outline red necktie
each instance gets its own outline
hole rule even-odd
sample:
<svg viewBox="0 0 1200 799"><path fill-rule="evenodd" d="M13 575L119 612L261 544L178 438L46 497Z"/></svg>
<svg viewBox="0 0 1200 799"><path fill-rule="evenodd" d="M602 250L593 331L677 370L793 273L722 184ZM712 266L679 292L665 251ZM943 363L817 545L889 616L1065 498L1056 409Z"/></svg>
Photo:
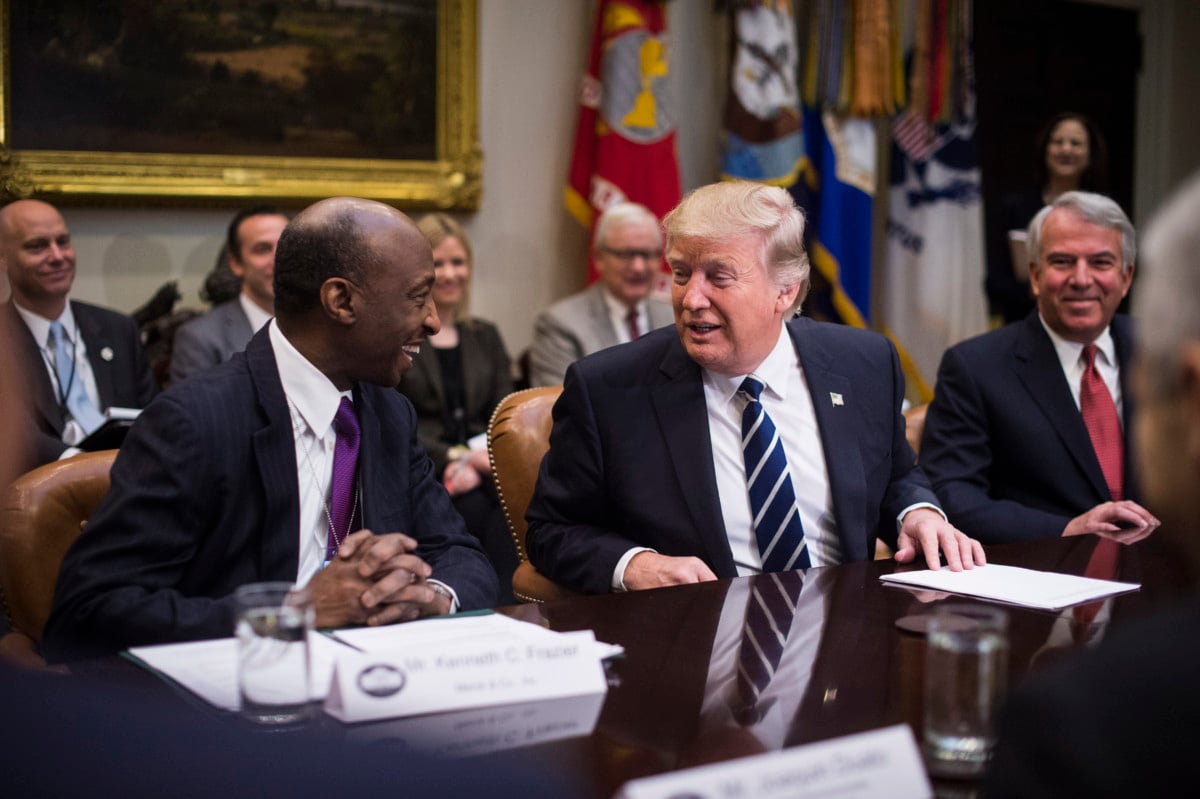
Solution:
<svg viewBox="0 0 1200 799"><path fill-rule="evenodd" d="M1087 564L1084 577L1112 580L1117 576L1120 543L1108 538L1099 538ZM1085 640L1090 626L1106 600L1098 600L1074 608L1073 613L1077 625L1075 632L1076 640Z"/></svg>
<svg viewBox="0 0 1200 799"><path fill-rule="evenodd" d="M626 318L630 340L632 341L638 339L640 335L638 320L638 312L636 307L628 311Z"/></svg>
<svg viewBox="0 0 1200 799"><path fill-rule="evenodd" d="M1085 365L1080 392L1080 405L1082 416L1113 501L1123 500L1123 478L1124 446L1121 428L1114 401L1096 367L1095 362L1097 347L1092 343L1083 348Z"/></svg>

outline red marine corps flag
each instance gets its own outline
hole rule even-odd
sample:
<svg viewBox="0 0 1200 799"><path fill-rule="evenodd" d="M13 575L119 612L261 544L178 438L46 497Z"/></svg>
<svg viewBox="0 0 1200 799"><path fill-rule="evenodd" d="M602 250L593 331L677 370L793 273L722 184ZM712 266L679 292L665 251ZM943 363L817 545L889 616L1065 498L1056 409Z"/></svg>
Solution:
<svg viewBox="0 0 1200 799"><path fill-rule="evenodd" d="M661 219L681 198L676 152L675 127L667 86L668 68L664 3L647 0L599 0L587 71L582 83L580 109L568 185L565 191L565 206L580 223L589 229L602 211L617 202L630 201L645 205ZM594 267L589 268L589 279L595 279Z"/></svg>

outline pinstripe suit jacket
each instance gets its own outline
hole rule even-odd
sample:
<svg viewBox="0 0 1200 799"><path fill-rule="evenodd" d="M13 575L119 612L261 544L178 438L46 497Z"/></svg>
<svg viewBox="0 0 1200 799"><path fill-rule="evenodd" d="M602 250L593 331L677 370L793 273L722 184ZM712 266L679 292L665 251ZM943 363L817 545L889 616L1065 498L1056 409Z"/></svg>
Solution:
<svg viewBox="0 0 1200 799"><path fill-rule="evenodd" d="M131 430L114 465L110 492L64 560L43 644L54 659L98 655L139 644L229 636L233 629L233 591L242 584L266 580L294 580L298 570L299 510L297 467L291 419L266 327L241 354L209 371L203 380L189 380L172 387L147 408ZM492 606L497 591L496 576L435 477L430 459L418 444L413 406L393 389L359 384L353 392L363 435L359 459L364 527L380 532L401 531L419 540L418 554L433 567L433 576L456 589L463 610Z"/></svg>

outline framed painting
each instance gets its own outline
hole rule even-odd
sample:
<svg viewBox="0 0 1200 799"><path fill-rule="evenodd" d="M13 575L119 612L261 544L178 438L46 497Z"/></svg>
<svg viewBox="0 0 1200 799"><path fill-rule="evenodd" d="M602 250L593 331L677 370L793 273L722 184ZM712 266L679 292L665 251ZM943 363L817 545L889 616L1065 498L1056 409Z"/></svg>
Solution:
<svg viewBox="0 0 1200 799"><path fill-rule="evenodd" d="M477 209L481 191L482 158L477 140L477 0L0 0L2 75L0 83L0 190L15 197L34 193L47 198L201 204L254 199L301 202L334 195L364 196L410 208Z"/></svg>

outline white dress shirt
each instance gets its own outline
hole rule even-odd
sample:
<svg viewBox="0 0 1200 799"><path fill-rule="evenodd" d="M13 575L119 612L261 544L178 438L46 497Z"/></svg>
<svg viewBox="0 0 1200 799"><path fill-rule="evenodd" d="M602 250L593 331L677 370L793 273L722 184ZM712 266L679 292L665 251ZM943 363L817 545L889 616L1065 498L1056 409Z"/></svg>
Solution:
<svg viewBox="0 0 1200 799"><path fill-rule="evenodd" d="M87 355L86 345L79 333L69 301L65 306L63 313L55 320L50 320L23 308L14 300L13 305L29 329L38 346L52 386L66 417L62 435L65 444L74 445L82 441L86 436L82 428L66 411L65 393L69 387L60 386L54 365L55 359L54 347L49 344L50 325L55 321L62 323L67 338L73 349L75 365L75 379L81 381L89 398L98 410L103 411L99 396L94 373ZM59 458L78 454L79 450L72 445Z"/></svg>
<svg viewBox="0 0 1200 799"><path fill-rule="evenodd" d="M252 330L257 333L273 316L255 303L243 293L238 294L239 304L247 319Z"/></svg>
<svg viewBox="0 0 1200 799"><path fill-rule="evenodd" d="M1067 340L1050 328L1039 313L1039 320L1052 341L1072 395L1076 407L1080 408L1081 381L1085 368L1085 364L1082 354L1085 345ZM1095 363L1098 371L1109 391L1116 407L1120 424L1124 427L1123 401L1114 341L1109 327L1106 327L1093 343L1097 346L1098 351Z"/></svg>
<svg viewBox="0 0 1200 799"><path fill-rule="evenodd" d="M330 526L329 513L334 452L337 437L333 422L342 398L347 397L353 401L352 391L341 391L291 344L276 325L269 327L269 336L288 406L293 429L297 468L297 485L300 509L298 569L296 583L303 586L324 566ZM429 579L450 592L451 612L457 611L459 604L454 588L438 580ZM359 514L361 514L361 482L356 480Z"/></svg>
<svg viewBox="0 0 1200 799"><path fill-rule="evenodd" d="M619 343L628 343L631 339L629 329L628 318L630 307L612 296L606 288L602 288L601 295L608 310L611 322ZM643 300L636 305L638 330L640 335L644 335L651 330L647 302Z"/></svg>

